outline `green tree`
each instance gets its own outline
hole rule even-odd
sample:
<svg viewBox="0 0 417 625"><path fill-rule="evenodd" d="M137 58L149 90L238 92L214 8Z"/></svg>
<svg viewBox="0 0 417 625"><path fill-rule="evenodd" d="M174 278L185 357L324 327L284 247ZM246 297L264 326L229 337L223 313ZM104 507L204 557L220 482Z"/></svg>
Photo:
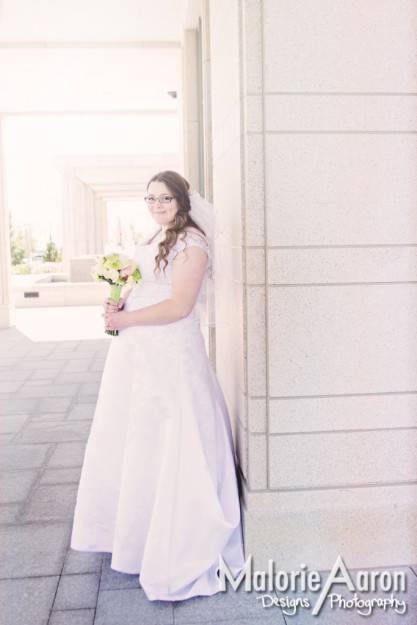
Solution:
<svg viewBox="0 0 417 625"><path fill-rule="evenodd" d="M11 250L11 261L13 266L21 264L25 256L25 245L22 236L15 232L12 221L11 215L9 215L10 246Z"/></svg>
<svg viewBox="0 0 417 625"><path fill-rule="evenodd" d="M46 249L43 256L43 261L46 262L59 262L61 259L59 251L55 243L50 239L46 247Z"/></svg>

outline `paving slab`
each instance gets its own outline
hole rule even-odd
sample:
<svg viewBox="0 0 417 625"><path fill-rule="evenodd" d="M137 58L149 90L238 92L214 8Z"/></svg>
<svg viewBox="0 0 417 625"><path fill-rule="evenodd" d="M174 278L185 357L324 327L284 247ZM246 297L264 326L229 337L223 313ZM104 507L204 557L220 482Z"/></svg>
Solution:
<svg viewBox="0 0 417 625"><path fill-rule="evenodd" d="M40 347L35 347L29 350L30 351L26 354L25 358L29 360L43 360L50 357L51 354L53 350L53 347L51 346L47 348L42 346Z"/></svg>
<svg viewBox="0 0 417 625"><path fill-rule="evenodd" d="M112 338L108 335L105 334L103 329L103 339L86 340L80 341L76 351L82 352L80 351L88 351L107 350L110 345ZM100 320L101 323L101 317Z"/></svg>
<svg viewBox="0 0 417 625"><path fill-rule="evenodd" d="M86 442L71 442L69 443L57 443L51 456L47 464L48 467L75 467L82 466L85 453Z"/></svg>
<svg viewBox="0 0 417 625"><path fill-rule="evenodd" d="M67 417L67 413L65 412L58 412L54 413L49 413L32 415L31 418L31 423L42 422L53 421L51 422L65 421Z"/></svg>
<svg viewBox="0 0 417 625"><path fill-rule="evenodd" d="M40 368L34 371L30 372L29 371L31 377L29 378L32 380L47 380L51 381L52 380L58 375L59 375L59 371L58 371L54 369L47 369Z"/></svg>
<svg viewBox="0 0 417 625"><path fill-rule="evenodd" d="M95 356L95 351L90 352L88 351L79 351L81 350L76 351L73 349L56 349L52 351L48 359L51 360L66 360L73 357L77 357L79 359L90 358Z"/></svg>
<svg viewBox="0 0 417 625"><path fill-rule="evenodd" d="M67 411L71 405L73 401L72 397L50 397L46 398L43 398L39 403L37 407L37 413L58 412Z"/></svg>
<svg viewBox="0 0 417 625"><path fill-rule="evenodd" d="M0 394L7 393L14 393L18 391L22 387L23 381L23 380L18 381L8 380L4 380L0 382Z"/></svg>
<svg viewBox="0 0 417 625"><path fill-rule="evenodd" d="M59 579L58 575L50 577L43 577L19 579L9 579L0 581L0 590L1 596L5 599L2 606L2 625L47 625L49 616Z"/></svg>
<svg viewBox="0 0 417 625"><path fill-rule="evenodd" d="M16 434L14 433L7 433L9 434L0 433L0 445L7 445L12 443L16 436Z"/></svg>
<svg viewBox="0 0 417 625"><path fill-rule="evenodd" d="M1 386L4 381L25 381L31 376L31 372L19 369L8 369L0 371L0 382Z"/></svg>
<svg viewBox="0 0 417 625"><path fill-rule="evenodd" d="M188 623L203 623L221 621L227 619L239 621L241 619L258 619L266 623L274 622L278 625L285 625L285 621L280 609L268 610L263 607L260 598L263 595L254 591L250 592L246 592L242 586L236 592L228 586L227 591L217 593L214 595L206 597L195 597L187 600L174 603L174 617L176 625L184 625Z"/></svg>
<svg viewBox="0 0 417 625"><path fill-rule="evenodd" d="M0 351L0 358L5 359L9 356L13 357L13 359L26 357L31 348L30 344L23 345L10 343L10 344L5 343L4 345L3 342Z"/></svg>
<svg viewBox="0 0 417 625"><path fill-rule="evenodd" d="M0 357L0 368L4 369L8 369L13 366L14 366L19 363L19 358L17 357L13 358L9 358L6 353L6 358L4 354L3 353L3 357Z"/></svg>
<svg viewBox="0 0 417 625"><path fill-rule="evenodd" d="M44 359L40 360L30 359L25 359L20 362L17 361L15 364L18 362L20 368L23 370L37 371L39 369L44 370L46 369L61 370L64 364L64 361Z"/></svg>
<svg viewBox="0 0 417 625"><path fill-rule="evenodd" d="M235 619L227 617L227 613L224 614L224 619L220 619L204 621L204 625L262 625L266 622L263 617L255 618L241 618ZM288 623L288 625L292 625L294 621L287 621L281 620L278 613L276 620L271 622L275 622L279 625ZM195 621L191 621L188 625L194 625ZM338 625L336 622L334 625ZM315 624L320 625L320 623ZM293 624L296 625L296 623Z"/></svg>
<svg viewBox="0 0 417 625"><path fill-rule="evenodd" d="M2 333L2 341L0 347L0 353L1 357L9 356L12 357L20 356L24 349L29 350L33 347L33 342L28 338L23 335L15 328L10 328ZM10 334L14 330L19 336L14 337Z"/></svg>
<svg viewBox="0 0 417 625"><path fill-rule="evenodd" d="M5 416L1 416L0 421L0 433L5 434L15 433L20 431L29 419L29 416L19 415L9 415Z"/></svg>
<svg viewBox="0 0 417 625"><path fill-rule="evenodd" d="M87 359L77 360L71 360L65 364L62 370L62 374L69 372L85 372L89 370L94 360L92 357Z"/></svg>
<svg viewBox="0 0 417 625"><path fill-rule="evenodd" d="M53 609L61 610L65 610L89 608L96 608L100 576L96 573L87 573L85 574L76 574L62 575L60 579Z"/></svg>
<svg viewBox="0 0 417 625"><path fill-rule="evenodd" d="M32 377L23 384L25 384L24 388L26 389L36 387L40 387L51 383L50 379L44 380L46 379L35 379L32 374ZM57 375L56 371L55 373L55 377Z"/></svg>
<svg viewBox="0 0 417 625"><path fill-rule="evenodd" d="M100 386L100 382L88 382L90 383L81 384L80 387L79 392L79 396L94 395L98 395L99 390Z"/></svg>
<svg viewBox="0 0 417 625"><path fill-rule="evenodd" d="M111 563L112 553L105 553L103 556L103 564L102 568L100 590L131 589L141 588L140 587L139 575L123 573L115 570L111 568Z"/></svg>
<svg viewBox="0 0 417 625"><path fill-rule="evenodd" d="M68 422L63 422L32 423L20 435L18 439L18 443L43 443L54 442L77 441L83 441L87 439L90 431L90 424L83 422Z"/></svg>
<svg viewBox="0 0 417 625"><path fill-rule="evenodd" d="M101 381L102 373L101 371L90 371L65 371L60 373L57 377L55 383L58 384L68 384L75 383L79 384L82 383L99 382Z"/></svg>
<svg viewBox="0 0 417 625"><path fill-rule="evenodd" d="M83 404L93 403L95 406L97 403L97 394L93 395L88 395L77 397L77 398L78 403L85 403Z"/></svg>
<svg viewBox="0 0 417 625"><path fill-rule="evenodd" d="M77 348L83 342L79 340L62 340L55 343L55 348L58 349L64 349L73 350Z"/></svg>
<svg viewBox="0 0 417 625"><path fill-rule="evenodd" d="M100 573L102 568L103 553L77 551L70 548L67 552L63 569L63 574L84 573Z"/></svg>
<svg viewBox="0 0 417 625"><path fill-rule="evenodd" d="M0 454L0 469L4 470L13 469L39 468L44 464L48 454L52 448L52 445L47 444L27 445L16 444L16 445L5 447Z"/></svg>
<svg viewBox="0 0 417 625"><path fill-rule="evenodd" d="M174 625L173 607L171 603L160 601L150 602L147 598L142 589L107 590L100 589L99 594L94 625Z"/></svg>
<svg viewBox="0 0 417 625"><path fill-rule="evenodd" d="M90 420L93 418L95 410L95 404L89 403L76 403L73 407L68 414L68 420Z"/></svg>
<svg viewBox="0 0 417 625"><path fill-rule="evenodd" d="M18 414L19 415L32 413L39 404L39 399L35 398L21 398L11 397L3 398L3 396L0 400L0 413L4 415Z"/></svg>
<svg viewBox="0 0 417 625"><path fill-rule="evenodd" d="M21 503L15 503L11 504L2 504L0 507L0 524L14 523L18 522L18 518L20 513L21 507Z"/></svg>
<svg viewBox="0 0 417 625"><path fill-rule="evenodd" d="M13 419L18 420L19 417L24 417L28 418L32 415L30 411L24 412L19 413L11 411L10 413L5 410L1 412L0 413L0 422L7 419ZM7 396L7 400L12 398L11 394L10 396ZM6 397L3 394L2 398Z"/></svg>
<svg viewBox="0 0 417 625"><path fill-rule="evenodd" d="M56 484L52 485L47 485L39 486L33 491L24 511L21 518L25 521L29 522L40 521L47 521L70 520L73 518L78 487L78 484Z"/></svg>
<svg viewBox="0 0 417 625"><path fill-rule="evenodd" d="M18 349L28 344L30 348L33 342L23 333L16 327L11 328L5 329L2 333L2 340L0 348L0 352L7 352L11 349Z"/></svg>
<svg viewBox="0 0 417 625"><path fill-rule="evenodd" d="M43 349L41 348L53 349L58 347L59 343L59 342L52 340L34 340L30 338L29 339L30 343L33 347L34 342L38 348ZM24 311L19 310L19 311L15 310L15 311L19 314ZM32 313L35 311L33 310L30 312ZM39 310L38 308L39 312L42 312Z"/></svg>
<svg viewBox="0 0 417 625"><path fill-rule="evenodd" d="M95 609L80 609L82 610L77 610L53 611L48 622L48 625L93 625L94 621Z"/></svg>
<svg viewBox="0 0 417 625"><path fill-rule="evenodd" d="M46 469L39 480L39 484L69 484L74 483L78 485L80 479L81 471L81 467L76 467L74 468L66 468Z"/></svg>
<svg viewBox="0 0 417 625"><path fill-rule="evenodd" d="M30 385L25 382L19 393L19 397L26 397L30 398L34 397L38 398L61 397L72 397L79 391L79 384L62 384L58 385L54 384Z"/></svg>
<svg viewBox="0 0 417 625"><path fill-rule="evenodd" d="M11 503L23 501L28 497L34 485L40 474L38 469L15 471L4 471L1 478L0 503Z"/></svg>
<svg viewBox="0 0 417 625"><path fill-rule="evenodd" d="M105 363L105 359L98 359L94 360L90 367L90 370L93 371L102 371Z"/></svg>
<svg viewBox="0 0 417 625"><path fill-rule="evenodd" d="M44 525L36 524L31 524L11 526L3 526L1 530L1 548L2 552L0 578L13 578L60 575L64 561L71 530L71 524L57 524L49 523Z"/></svg>
<svg viewBox="0 0 417 625"><path fill-rule="evenodd" d="M99 358L105 358L108 352L110 346L113 339L110 339L100 346L96 346L96 357Z"/></svg>

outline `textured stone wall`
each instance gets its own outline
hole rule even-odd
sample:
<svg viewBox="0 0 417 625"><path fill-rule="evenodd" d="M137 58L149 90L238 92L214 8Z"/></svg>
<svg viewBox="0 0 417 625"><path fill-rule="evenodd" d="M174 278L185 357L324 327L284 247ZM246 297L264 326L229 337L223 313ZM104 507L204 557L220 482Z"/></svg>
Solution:
<svg viewBox="0 0 417 625"><path fill-rule="evenodd" d="M284 565L295 566L309 556L315 567L330 567L340 552L351 566L393 564L416 558L416 438L417 342L415 321L417 314L416 132L417 50L413 1L335 2L328 0L305 2L284 0L231 0L210 3L210 23L213 132L213 198L223 212L226 226L222 241L224 258L220 288L221 306L229 308L233 325L217 333L218 372L233 414L239 459L243 470L246 547L260 559L279 556Z"/></svg>

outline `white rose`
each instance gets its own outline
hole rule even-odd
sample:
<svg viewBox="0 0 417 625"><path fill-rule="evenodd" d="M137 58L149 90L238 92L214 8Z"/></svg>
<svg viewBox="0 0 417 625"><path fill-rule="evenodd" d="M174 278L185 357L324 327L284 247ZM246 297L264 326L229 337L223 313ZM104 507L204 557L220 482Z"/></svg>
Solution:
<svg viewBox="0 0 417 625"><path fill-rule="evenodd" d="M117 269L111 269L107 271L107 276L113 283L117 283L117 282L119 278L119 273Z"/></svg>
<svg viewBox="0 0 417 625"><path fill-rule="evenodd" d="M95 271L91 271L91 276L95 282L101 282L99 274Z"/></svg>

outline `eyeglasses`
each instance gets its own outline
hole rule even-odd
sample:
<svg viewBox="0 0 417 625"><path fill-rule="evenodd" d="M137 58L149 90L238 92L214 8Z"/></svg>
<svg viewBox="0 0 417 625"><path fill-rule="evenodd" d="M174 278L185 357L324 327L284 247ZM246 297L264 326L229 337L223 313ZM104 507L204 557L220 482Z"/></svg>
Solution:
<svg viewBox="0 0 417 625"><path fill-rule="evenodd" d="M156 198L155 196L151 195L144 197L145 202L151 205L153 205L157 200L161 203L163 204L167 204L171 202L176 197L174 196L166 195L162 195Z"/></svg>

